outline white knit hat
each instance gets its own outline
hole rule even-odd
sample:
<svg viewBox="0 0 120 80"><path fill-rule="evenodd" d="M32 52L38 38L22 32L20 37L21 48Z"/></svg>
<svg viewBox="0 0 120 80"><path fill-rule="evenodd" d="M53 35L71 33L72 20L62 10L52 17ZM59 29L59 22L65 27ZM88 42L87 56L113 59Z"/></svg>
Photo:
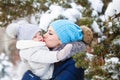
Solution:
<svg viewBox="0 0 120 80"><path fill-rule="evenodd" d="M17 38L18 32L19 24L15 23L12 23L8 25L6 29L6 34L11 38Z"/></svg>
<svg viewBox="0 0 120 80"><path fill-rule="evenodd" d="M35 35L39 30L40 32L40 28L38 26L31 24L28 23L22 24L13 23L7 27L6 30L7 35L11 37L12 38L17 38L19 40L31 40Z"/></svg>

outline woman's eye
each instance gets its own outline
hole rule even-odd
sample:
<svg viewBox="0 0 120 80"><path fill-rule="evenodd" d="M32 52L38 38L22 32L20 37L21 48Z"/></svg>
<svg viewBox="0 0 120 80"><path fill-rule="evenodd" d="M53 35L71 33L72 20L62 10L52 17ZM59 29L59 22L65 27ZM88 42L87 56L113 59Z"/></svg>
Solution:
<svg viewBox="0 0 120 80"><path fill-rule="evenodd" d="M49 35L54 35L51 33L49 33Z"/></svg>

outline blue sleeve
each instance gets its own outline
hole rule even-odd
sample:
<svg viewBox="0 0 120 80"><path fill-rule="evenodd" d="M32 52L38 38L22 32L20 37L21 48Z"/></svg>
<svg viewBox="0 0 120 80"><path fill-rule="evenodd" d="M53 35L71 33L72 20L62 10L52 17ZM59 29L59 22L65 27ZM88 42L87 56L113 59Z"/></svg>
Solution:
<svg viewBox="0 0 120 80"><path fill-rule="evenodd" d="M37 76L34 74L29 70L25 72L22 78L22 80L41 80L39 76Z"/></svg>

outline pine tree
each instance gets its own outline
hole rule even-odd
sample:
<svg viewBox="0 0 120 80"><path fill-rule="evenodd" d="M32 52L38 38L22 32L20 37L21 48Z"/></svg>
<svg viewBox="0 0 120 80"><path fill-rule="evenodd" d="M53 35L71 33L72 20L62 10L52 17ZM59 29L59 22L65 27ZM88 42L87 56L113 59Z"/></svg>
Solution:
<svg viewBox="0 0 120 80"><path fill-rule="evenodd" d="M109 17L109 20L103 22L99 17L97 17L104 14L106 9L108 5L112 0L102 0L104 4L101 14L99 11L98 16L96 16L91 16L92 12L92 8L90 6L90 2L89 4L88 0L74 0L76 4L83 6L86 9L82 12L83 16L83 17L77 21L77 24L81 26L82 25L87 25L90 29L93 22L94 21L96 21L100 27L101 30L104 29L103 31L103 35L99 35L98 33L94 33L94 38L92 43L87 46L87 51L79 52L78 54L74 55L73 54L73 58L76 62L75 66L77 67L81 67L85 69L85 78L89 80L117 80L119 77L120 79L120 65L119 63L111 62L107 62L108 60L115 59L119 61L120 63L120 46L118 43L114 43L120 40L120 13L113 15L115 16ZM0 21L3 23L0 23L0 27L4 27L8 24L12 22L12 20L23 17L28 16L37 12L44 12L48 9L50 5L56 3L65 8L69 8L71 7L69 3L73 0L67 0L15 0L0 0L0 9L2 13L0 13ZM86 54L91 54L92 56L90 59ZM44 3L48 2L49 1L49 2L46 7L46 4ZM99 43L98 41L98 37L101 41ZM117 79L113 77L116 75ZM37 6L34 6L34 4L37 4ZM103 37L106 36L105 38Z"/></svg>
<svg viewBox="0 0 120 80"><path fill-rule="evenodd" d="M92 23L95 19L99 25L102 29L102 26L104 26L104 30L103 33L107 38L98 43L98 42L94 44L94 43L95 42L91 43L90 48L92 51L80 52L77 54L73 56L73 58L76 62L76 67L81 67L86 69L85 74L85 78L89 80L93 79L94 80L115 80L113 79L118 80L120 77L120 73L119 75L120 70L118 69L120 69L120 65L119 63L107 62L108 59L112 59L116 58L120 63L120 44L115 44L114 42L118 40L120 40L120 13L114 15L114 16L111 17L110 16L108 21L102 22L102 20L98 18L93 17L89 16L91 15L91 9L88 7L85 8L87 9L83 12L84 16L81 20L78 21L78 24L81 25L86 25L90 28ZM106 0L105 1L103 0L104 4L105 4L103 9L102 13L98 13L100 14L103 14L110 1ZM94 37L93 41L95 41L97 39L102 37L102 36L95 33L94 32ZM92 58L91 59L86 56L87 53L92 54ZM110 27L109 23L113 25ZM115 74L117 78L114 78L114 76ZM112 32L112 34L109 33Z"/></svg>
<svg viewBox="0 0 120 80"><path fill-rule="evenodd" d="M3 23L0 23L0 27L4 27L13 21L13 20L27 16L28 16L35 13L39 11L46 11L48 9L47 5L46 7L44 3L48 0L0 0L0 13L1 11L0 16L0 21Z"/></svg>

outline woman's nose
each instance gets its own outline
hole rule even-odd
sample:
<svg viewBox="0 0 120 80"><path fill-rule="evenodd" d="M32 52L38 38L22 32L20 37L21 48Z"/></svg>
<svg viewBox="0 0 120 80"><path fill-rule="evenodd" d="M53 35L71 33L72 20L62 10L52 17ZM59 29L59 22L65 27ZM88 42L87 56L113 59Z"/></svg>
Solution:
<svg viewBox="0 0 120 80"><path fill-rule="evenodd" d="M47 34L46 32L43 36L44 39L47 35Z"/></svg>

